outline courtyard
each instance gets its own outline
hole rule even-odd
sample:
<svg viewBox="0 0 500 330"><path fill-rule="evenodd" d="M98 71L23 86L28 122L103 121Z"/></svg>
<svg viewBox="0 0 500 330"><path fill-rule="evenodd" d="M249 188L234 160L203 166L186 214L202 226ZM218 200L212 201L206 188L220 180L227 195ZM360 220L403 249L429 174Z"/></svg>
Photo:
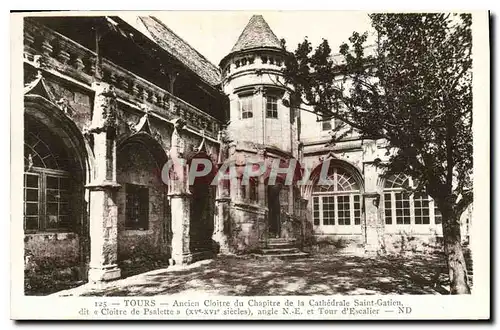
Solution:
<svg viewBox="0 0 500 330"><path fill-rule="evenodd" d="M398 256L375 257L325 254L295 260L265 259L255 259L250 257L222 256L215 259L202 261L186 266L173 266L130 276L119 280L98 285L87 284L71 289L54 293L58 296L146 296L179 295L192 293L214 295L262 296L271 295L333 295L406 294L447 294L444 261L439 255L414 255L410 257Z"/></svg>

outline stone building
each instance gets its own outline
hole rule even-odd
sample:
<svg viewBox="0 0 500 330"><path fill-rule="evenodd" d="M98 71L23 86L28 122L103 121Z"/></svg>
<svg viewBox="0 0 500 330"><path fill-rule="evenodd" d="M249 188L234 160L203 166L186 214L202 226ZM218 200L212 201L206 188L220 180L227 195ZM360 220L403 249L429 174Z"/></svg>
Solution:
<svg viewBox="0 0 500 330"><path fill-rule="evenodd" d="M252 17L234 46L216 67L155 17L138 17L134 20L117 17L26 17L24 23L24 217L26 270L30 273L49 265L54 271L69 269L92 282L120 278L122 267L146 260L162 260L171 264L183 264L225 253L256 253L274 244L291 242L301 250L327 249L367 253L419 248L437 243L441 235L440 215L428 196L406 193L403 189L413 183L402 175L383 180L373 161L386 158L383 142L362 140L353 135L333 145L328 144L335 121L322 120L290 103L290 90L283 84L284 48L261 15ZM215 171L225 166L243 166L250 163L285 168L297 163L289 185L283 172L274 180L268 173L247 178L239 171L235 180L218 179L215 185L209 184L216 175ZM202 159L209 161L212 168L206 176L188 181L191 165ZM322 167L327 170L328 185L318 181ZM468 237L469 217L464 217L464 237ZM163 166L170 160L177 164L166 172ZM307 184L299 184L305 172L309 174Z"/></svg>

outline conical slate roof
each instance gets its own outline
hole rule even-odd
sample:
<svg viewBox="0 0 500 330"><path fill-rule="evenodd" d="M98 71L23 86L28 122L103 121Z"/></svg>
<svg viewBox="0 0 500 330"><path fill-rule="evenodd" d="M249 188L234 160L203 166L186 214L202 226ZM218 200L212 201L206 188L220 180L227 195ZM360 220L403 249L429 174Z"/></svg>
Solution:
<svg viewBox="0 0 500 330"><path fill-rule="evenodd" d="M267 23L264 19L262 15L253 15L245 28L239 37L236 43L232 49L230 53L256 48L261 48L265 47L283 49L280 41L273 32Z"/></svg>

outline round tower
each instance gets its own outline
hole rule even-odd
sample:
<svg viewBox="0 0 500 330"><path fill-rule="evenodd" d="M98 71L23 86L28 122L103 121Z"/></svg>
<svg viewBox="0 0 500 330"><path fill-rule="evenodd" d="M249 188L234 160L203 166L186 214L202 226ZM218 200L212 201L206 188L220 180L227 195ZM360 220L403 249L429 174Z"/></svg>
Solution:
<svg viewBox="0 0 500 330"><path fill-rule="evenodd" d="M222 83L224 92L229 96L230 104L230 123L228 127L229 134L238 142L249 142L279 149L287 153L294 154L293 141L297 141L293 112L290 108L284 106L282 102L283 98L288 98L288 92L283 84L284 80L281 71L284 66L286 52L279 40L261 15L253 15L230 52L220 63L223 78Z"/></svg>

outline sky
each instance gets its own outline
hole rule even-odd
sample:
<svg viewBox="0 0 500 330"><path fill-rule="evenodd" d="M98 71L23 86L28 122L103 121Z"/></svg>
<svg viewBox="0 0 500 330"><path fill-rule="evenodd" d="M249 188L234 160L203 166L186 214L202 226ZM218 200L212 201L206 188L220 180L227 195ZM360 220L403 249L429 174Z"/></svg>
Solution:
<svg viewBox="0 0 500 330"><path fill-rule="evenodd" d="M285 38L288 50L295 50L299 42L303 41L306 35L315 47L324 38L328 40L333 53L337 53L341 43L348 40L354 31L361 32L370 30L370 21L366 12L356 11L251 11L198 11L182 12L165 11L152 14L161 20L171 29L214 64L218 65L221 59L228 54L253 14L261 14L279 39Z"/></svg>

